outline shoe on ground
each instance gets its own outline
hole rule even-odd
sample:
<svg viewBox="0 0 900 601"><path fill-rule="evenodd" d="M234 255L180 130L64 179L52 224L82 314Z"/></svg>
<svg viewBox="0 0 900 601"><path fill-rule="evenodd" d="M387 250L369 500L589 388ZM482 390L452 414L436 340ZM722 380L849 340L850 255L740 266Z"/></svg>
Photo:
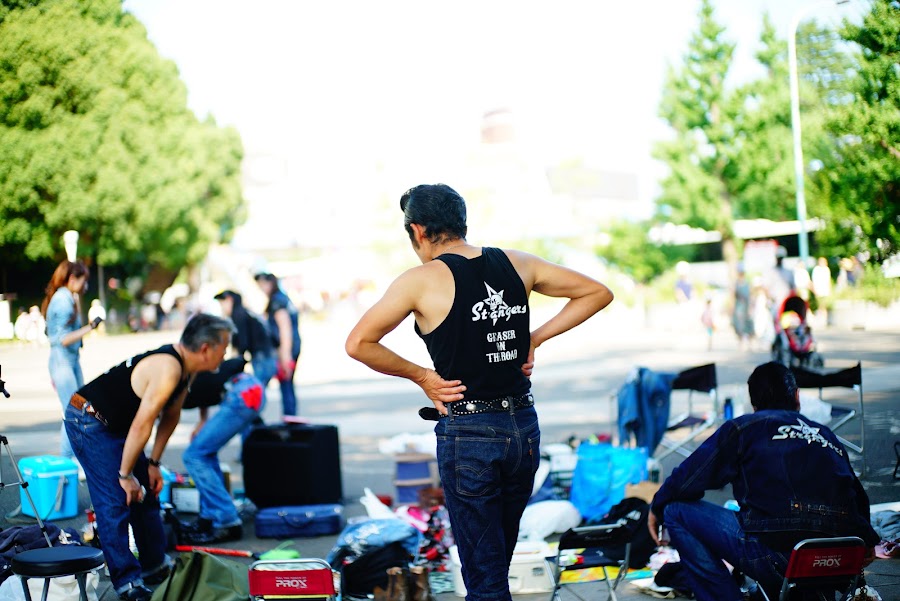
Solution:
<svg viewBox="0 0 900 601"><path fill-rule="evenodd" d="M184 532L181 537L183 544L199 546L204 546L216 543L220 543L240 540L243 535L243 529L242 525L235 525L235 526L220 528L213 528L209 531L205 532Z"/></svg>
<svg viewBox="0 0 900 601"><path fill-rule="evenodd" d="M177 530L179 535L183 535L189 533L210 533L213 529L213 525L212 520L198 517L195 521L191 522L181 521L177 521Z"/></svg>
<svg viewBox="0 0 900 601"><path fill-rule="evenodd" d="M167 564L152 574L143 577L143 580L146 585L155 586L160 584L168 578L172 569L171 564Z"/></svg>
<svg viewBox="0 0 900 601"><path fill-rule="evenodd" d="M143 585L139 585L137 586L133 586L129 589L119 595L119 599L126 601L149 601L152 597L153 593L150 589Z"/></svg>

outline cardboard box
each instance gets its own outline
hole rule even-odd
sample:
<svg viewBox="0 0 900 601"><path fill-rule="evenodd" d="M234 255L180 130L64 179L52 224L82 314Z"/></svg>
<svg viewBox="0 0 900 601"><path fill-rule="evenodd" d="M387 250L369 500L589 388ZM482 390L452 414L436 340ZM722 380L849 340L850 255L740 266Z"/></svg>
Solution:
<svg viewBox="0 0 900 601"><path fill-rule="evenodd" d="M660 488L661 484L648 481L644 481L633 485L630 484L626 485L625 493L625 497L637 497L649 503L652 501L653 497Z"/></svg>

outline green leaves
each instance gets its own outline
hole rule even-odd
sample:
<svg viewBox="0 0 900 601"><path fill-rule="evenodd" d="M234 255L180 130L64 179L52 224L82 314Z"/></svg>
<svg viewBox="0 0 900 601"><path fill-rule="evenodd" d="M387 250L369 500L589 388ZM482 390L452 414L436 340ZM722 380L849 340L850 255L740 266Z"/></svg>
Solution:
<svg viewBox="0 0 900 601"><path fill-rule="evenodd" d="M241 141L235 131L199 121L186 107L186 92L174 64L161 58L146 36L144 28L130 15L123 13L119 0L47 0L43 2L5 2L0 23L0 260L59 258L63 252L58 237L68 228L80 231L79 255L94 257L102 264L120 264L143 268L149 263L175 270L203 259L210 244L224 240L243 218L240 184Z"/></svg>

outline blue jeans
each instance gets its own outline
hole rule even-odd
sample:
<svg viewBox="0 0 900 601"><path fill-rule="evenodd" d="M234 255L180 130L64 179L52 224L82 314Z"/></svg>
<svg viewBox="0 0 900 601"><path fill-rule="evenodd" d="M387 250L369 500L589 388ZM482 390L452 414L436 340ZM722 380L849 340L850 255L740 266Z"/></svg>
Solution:
<svg viewBox="0 0 900 601"><path fill-rule="evenodd" d="M540 461L540 433L537 415L533 407L509 412L494 412L463 416L442 417L436 426L438 465L453 533L460 555L462 575L468 592L466 600L511 600L508 581L508 571L518 534L520 519L532 491L534 476Z"/></svg>
<svg viewBox="0 0 900 601"><path fill-rule="evenodd" d="M664 523L669 532L674 547L678 550L682 564L698 601L738 601L743 598L738 585L723 563L723 559L757 582L766 592L770 599L777 599L779 594L787 561L785 554L771 550L753 535L744 532L736 512L704 501L670 503L664 510Z"/></svg>
<svg viewBox="0 0 900 601"><path fill-rule="evenodd" d="M165 553L165 538L158 499L152 494L147 494L143 502L126 505L126 495L117 480L126 436L112 433L92 415L68 405L65 415L65 424L72 447L84 470L91 500L95 511L102 548L113 585L118 593L143 583L143 577L153 574L169 564L169 560ZM145 455L141 453L132 472L140 483L149 490L148 463ZM132 528L139 555L139 560L129 549L128 525Z"/></svg>
<svg viewBox="0 0 900 601"><path fill-rule="evenodd" d="M184 452L183 463L197 486L200 503L199 517L212 521L215 528L227 527L241 524L241 520L230 495L226 489L217 454L234 436L244 431L258 416L265 404L265 394L261 382L253 375L242 372L226 383L226 393L215 414L206 423Z"/></svg>
<svg viewBox="0 0 900 601"><path fill-rule="evenodd" d="M51 380L58 395L64 414L73 394L79 390L84 384L82 371L79 360L79 353L77 349L73 352L64 347L55 345L50 348L49 369ZM63 421L60 427L60 455L69 458L74 456L70 442L66 432L65 422Z"/></svg>
<svg viewBox="0 0 900 601"><path fill-rule="evenodd" d="M274 352L262 353L264 352L256 352L251 354L251 362L253 373L261 383L264 389L268 385L269 381L275 376L277 368L277 359Z"/></svg>

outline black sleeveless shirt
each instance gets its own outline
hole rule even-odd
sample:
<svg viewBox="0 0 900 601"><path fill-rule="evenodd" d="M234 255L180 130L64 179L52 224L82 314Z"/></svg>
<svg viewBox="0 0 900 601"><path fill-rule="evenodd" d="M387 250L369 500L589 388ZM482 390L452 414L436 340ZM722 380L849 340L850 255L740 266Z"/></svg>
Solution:
<svg viewBox="0 0 900 601"><path fill-rule="evenodd" d="M446 380L460 380L467 388L464 398L485 400L526 394L530 389L530 381L520 370L527 359L530 343L530 320L527 295L524 284L505 253L501 249L484 247L481 256L469 259L460 255L449 253L436 257L450 268L455 282L455 296L451 310L443 322L431 332L423 335L416 324L415 330L425 343L437 373Z"/></svg>
<svg viewBox="0 0 900 601"><path fill-rule="evenodd" d="M119 434L127 434L140 405L141 400L133 390L131 383L131 376L136 365L146 357L157 354L169 354L177 359L183 371L184 367L183 360L172 345L165 345L156 349L134 356L111 368L81 388L78 393L88 401L106 420L110 431ZM169 405L182 391L188 382L183 377L165 405Z"/></svg>

